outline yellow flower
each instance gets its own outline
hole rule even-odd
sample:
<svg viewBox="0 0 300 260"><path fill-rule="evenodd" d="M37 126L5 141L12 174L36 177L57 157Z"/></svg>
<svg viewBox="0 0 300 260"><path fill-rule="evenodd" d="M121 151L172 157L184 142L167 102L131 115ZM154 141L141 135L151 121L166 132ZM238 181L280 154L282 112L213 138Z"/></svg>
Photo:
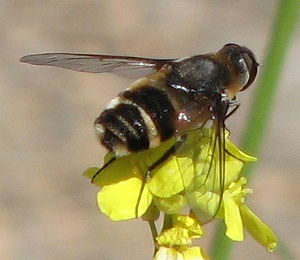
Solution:
<svg viewBox="0 0 300 260"><path fill-rule="evenodd" d="M163 246L190 246L192 242L192 239L199 238L203 235L203 231L201 227L196 219L189 216L183 215L179 215L175 214L171 216L171 228L164 230L158 235L156 239L158 243L158 245Z"/></svg>
<svg viewBox="0 0 300 260"><path fill-rule="evenodd" d="M159 248L154 258L155 260L170 259L183 259L181 260L203 259L208 260L209 258L201 247L191 247L192 241L194 239L199 238L203 235L203 231L201 227L196 219L192 217L184 215L179 215L175 214L169 216L169 220L171 223L171 228L163 230L156 238Z"/></svg>
<svg viewBox="0 0 300 260"><path fill-rule="evenodd" d="M201 247L191 247L193 240L203 237L203 226L216 217L223 219L226 227L226 236L235 241L243 241L245 228L255 240L267 247L270 252L277 246L277 239L272 230L259 219L245 204L245 196L253 191L243 187L248 181L239 175L246 162L256 161L256 159L242 152L229 141L227 132L224 140L219 140L212 129L200 129L188 133L184 142L177 150L164 161L157 165L155 163L172 147L176 144L177 140L173 138L152 149L118 158L110 163L93 179L93 183L101 188L97 195L98 208L111 219L117 221L140 217L149 222L157 249L154 259L209 259ZM161 232L153 231L154 222L161 212L165 215L165 221ZM83 174L90 179L97 173L99 168L90 168ZM191 211L187 216L182 213L185 208ZM105 159L107 163L113 155L109 153Z"/></svg>

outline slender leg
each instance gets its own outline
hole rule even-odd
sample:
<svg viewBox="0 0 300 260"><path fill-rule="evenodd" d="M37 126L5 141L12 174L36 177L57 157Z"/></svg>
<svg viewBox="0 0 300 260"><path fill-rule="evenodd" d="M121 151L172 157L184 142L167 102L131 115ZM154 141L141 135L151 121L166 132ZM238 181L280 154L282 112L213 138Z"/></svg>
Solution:
<svg viewBox="0 0 300 260"><path fill-rule="evenodd" d="M90 179L91 183L93 183L95 179L101 172L103 170L116 160L116 157L114 157L112 158L97 171L91 179L91 181Z"/></svg>

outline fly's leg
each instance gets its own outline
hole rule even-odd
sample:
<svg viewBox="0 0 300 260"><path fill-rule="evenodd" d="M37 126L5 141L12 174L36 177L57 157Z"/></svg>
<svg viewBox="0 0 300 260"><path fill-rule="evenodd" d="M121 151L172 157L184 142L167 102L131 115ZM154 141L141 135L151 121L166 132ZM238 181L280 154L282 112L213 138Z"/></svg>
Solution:
<svg viewBox="0 0 300 260"><path fill-rule="evenodd" d="M151 176L151 172L164 162L180 148L186 139L186 135L182 135L179 140L172 146L156 161L151 165L148 168L145 174L144 180L141 187L139 195L137 201L136 212L136 216L138 216L138 208L141 198L145 185L150 178Z"/></svg>
<svg viewBox="0 0 300 260"><path fill-rule="evenodd" d="M93 176L90 181L92 182L90 183L93 183L95 179L101 172L103 170L106 168L112 163L116 160L116 157L112 157L109 161L100 168Z"/></svg>
<svg viewBox="0 0 300 260"><path fill-rule="evenodd" d="M179 140L164 153L158 160L148 167L146 174L146 175L145 179L147 180L150 176L151 172L161 164L164 162L179 149L186 139L186 135L182 135Z"/></svg>

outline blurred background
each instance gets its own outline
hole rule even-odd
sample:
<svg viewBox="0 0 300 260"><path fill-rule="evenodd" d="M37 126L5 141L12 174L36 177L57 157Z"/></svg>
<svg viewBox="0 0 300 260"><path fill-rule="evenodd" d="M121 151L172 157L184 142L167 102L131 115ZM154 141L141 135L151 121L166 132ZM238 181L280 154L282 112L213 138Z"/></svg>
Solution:
<svg viewBox="0 0 300 260"><path fill-rule="evenodd" d="M253 50L261 64L260 70L264 69L263 62L278 2L273 0L231 1L192 0L188 1L168 0L163 1L129 0L92 1L66 0L0 0L0 44L1 134L0 229L0 259L150 259L152 252L152 243L147 224L137 220L114 223L98 211L95 199L97 188L81 175L89 166L100 166L105 151L98 143L94 135L93 122L108 101L128 85L131 81L113 75L80 73L56 68L37 67L19 63L17 59L27 54L43 52L78 52L168 58L177 58L196 54L216 51L229 41L244 45ZM248 197L248 203L257 215L273 228L278 237L288 245L296 258L300 259L300 203L300 176L299 172L300 134L299 114L300 108L300 70L298 66L300 57L300 26L298 26L289 51L272 115L255 176L249 185L255 193ZM246 122L255 83L249 90L240 94L241 108L227 121L232 140L238 144ZM281 259L278 252L270 253L248 235L244 243L236 243L232 259ZM208 239L200 242L206 249L209 243Z"/></svg>

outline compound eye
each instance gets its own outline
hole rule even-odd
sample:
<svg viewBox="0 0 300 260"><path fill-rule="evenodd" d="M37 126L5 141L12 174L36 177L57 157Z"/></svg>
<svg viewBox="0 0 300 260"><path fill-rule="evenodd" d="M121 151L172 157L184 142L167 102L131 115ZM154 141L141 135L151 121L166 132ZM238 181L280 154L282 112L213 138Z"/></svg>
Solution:
<svg viewBox="0 0 300 260"><path fill-rule="evenodd" d="M257 74L257 68L259 64L258 64L252 51L245 47L233 43L229 43L224 46L220 51L221 53L225 53L235 67L236 72L240 82L239 82L242 86L240 90L241 91L242 91L249 87L254 80Z"/></svg>
<svg viewBox="0 0 300 260"><path fill-rule="evenodd" d="M236 68L239 79L240 85L241 83L241 88L242 90L247 83L248 83L250 76L250 72L249 70L247 61L248 57L245 57L248 55L240 55L240 57L237 61L236 64Z"/></svg>
<svg viewBox="0 0 300 260"><path fill-rule="evenodd" d="M245 48L245 51L242 55L242 59L244 63L244 67L247 71L247 79L246 83L242 88L240 91L242 91L249 87L251 85L255 78L257 74L257 68L259 64L257 62L253 54L250 50Z"/></svg>

